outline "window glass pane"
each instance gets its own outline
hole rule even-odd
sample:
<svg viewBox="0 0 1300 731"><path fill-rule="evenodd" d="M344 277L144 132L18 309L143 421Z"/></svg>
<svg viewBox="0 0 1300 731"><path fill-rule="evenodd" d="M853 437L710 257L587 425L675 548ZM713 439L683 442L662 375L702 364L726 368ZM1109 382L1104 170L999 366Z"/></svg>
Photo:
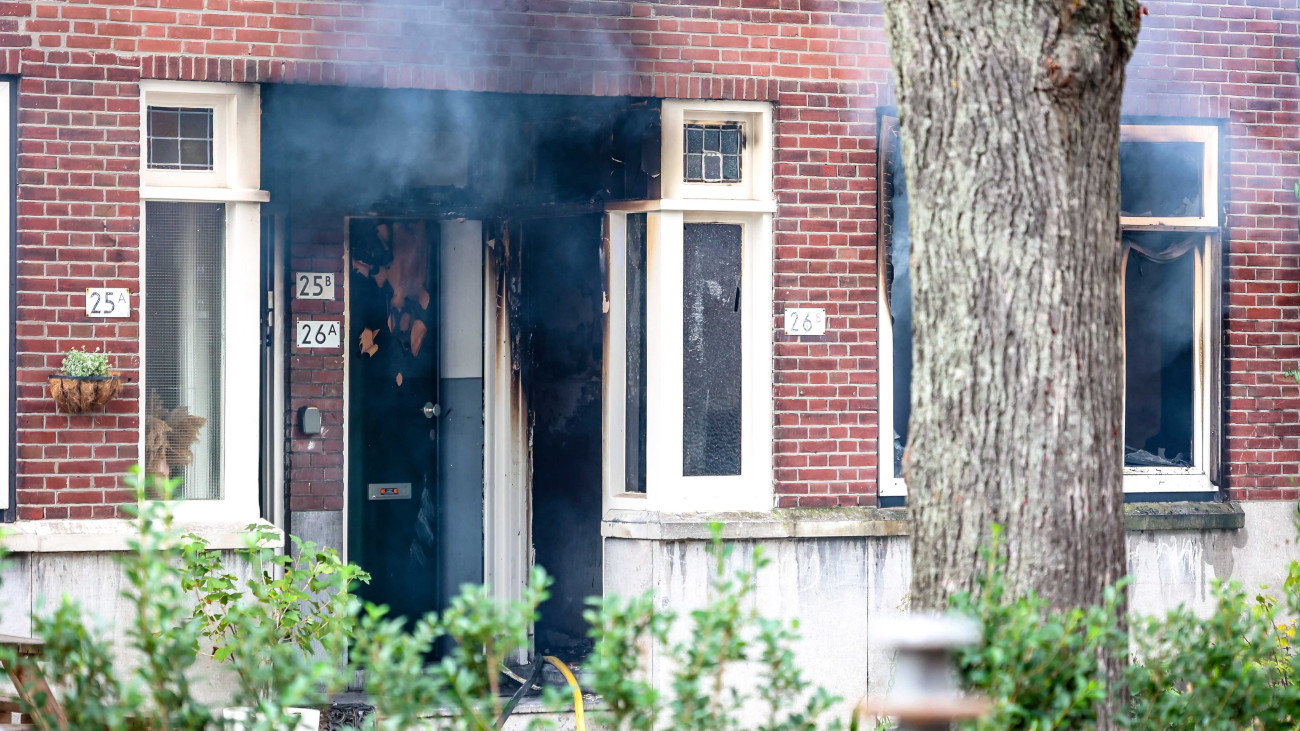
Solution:
<svg viewBox="0 0 1300 731"><path fill-rule="evenodd" d="M703 155L699 154L688 154L686 157L686 176L688 180L703 180Z"/></svg>
<svg viewBox="0 0 1300 731"><path fill-rule="evenodd" d="M196 170L213 170L213 110L209 108L152 107L148 107L148 166L153 169Z"/></svg>
<svg viewBox="0 0 1300 731"><path fill-rule="evenodd" d="M685 180L692 182L717 182L728 183L741 181L742 171L741 157L743 146L743 129L740 123L719 124L685 124L685 140L686 144L684 158Z"/></svg>
<svg viewBox="0 0 1300 731"><path fill-rule="evenodd" d="M721 157L717 155L707 155L704 159L704 176L706 181L717 181L721 179Z"/></svg>
<svg viewBox="0 0 1300 731"><path fill-rule="evenodd" d="M1202 187L1204 144L1200 142L1149 142L1127 141L1120 144L1121 182L1121 215L1139 217L1203 217Z"/></svg>
<svg viewBox="0 0 1300 731"><path fill-rule="evenodd" d="M222 494L220 478L224 278L223 274L225 205L201 203L150 202L146 204L145 281L145 388L146 394L145 461L147 474L181 479L176 497L186 499L220 499Z"/></svg>
<svg viewBox="0 0 1300 731"><path fill-rule="evenodd" d="M685 475L735 475L741 472L741 344L742 336L740 302L741 290L741 226L730 224L686 224L684 228L683 337L684 360L683 365L683 469Z"/></svg>
<svg viewBox="0 0 1300 731"><path fill-rule="evenodd" d="M645 349L646 327L646 213L628 214L626 241L627 252L626 295L626 363L625 490L629 492L645 492L646 464L646 366Z"/></svg>
<svg viewBox="0 0 1300 731"><path fill-rule="evenodd" d="M1194 405L1195 249L1205 234L1153 232L1145 233L1130 232L1125 235L1126 252L1124 281L1126 370L1125 416L1125 466L1192 466L1193 409Z"/></svg>
<svg viewBox="0 0 1300 731"><path fill-rule="evenodd" d="M892 324L892 368L893 476L902 477L902 456L908 440L910 416L910 396L912 361L912 296L910 278L910 239L908 195L906 177L902 161L897 118L883 118L881 131L880 174L881 195L880 240L885 252L885 297Z"/></svg>
<svg viewBox="0 0 1300 731"><path fill-rule="evenodd" d="M686 153L699 153L703 152L703 146L704 130L699 127L686 126Z"/></svg>

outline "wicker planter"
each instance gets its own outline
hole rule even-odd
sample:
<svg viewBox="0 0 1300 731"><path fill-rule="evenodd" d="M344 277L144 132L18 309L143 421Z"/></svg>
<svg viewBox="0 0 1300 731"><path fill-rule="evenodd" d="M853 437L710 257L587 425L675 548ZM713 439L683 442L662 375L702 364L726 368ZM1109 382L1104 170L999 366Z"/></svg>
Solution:
<svg viewBox="0 0 1300 731"><path fill-rule="evenodd" d="M59 410L66 413L87 413L99 411L117 394L121 387L120 377L114 375L99 377L94 376L76 377L57 374L49 377L51 393Z"/></svg>

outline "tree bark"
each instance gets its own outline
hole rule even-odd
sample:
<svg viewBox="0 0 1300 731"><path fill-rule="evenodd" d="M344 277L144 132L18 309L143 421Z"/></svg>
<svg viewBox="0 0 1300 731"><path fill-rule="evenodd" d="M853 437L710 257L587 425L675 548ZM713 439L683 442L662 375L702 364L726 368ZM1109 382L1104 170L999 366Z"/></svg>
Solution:
<svg viewBox="0 0 1300 731"><path fill-rule="evenodd" d="M910 439L903 467L913 519L911 603L917 609L945 608L950 594L973 588L994 522L1004 525L1008 578L1013 591L1036 590L1059 608L1101 603L1102 591L1125 573L1121 437L1123 416L1118 161L1119 118L1125 65L1136 42L1140 10L1137 0L889 0L885 4L909 192L912 251L914 354Z"/></svg>

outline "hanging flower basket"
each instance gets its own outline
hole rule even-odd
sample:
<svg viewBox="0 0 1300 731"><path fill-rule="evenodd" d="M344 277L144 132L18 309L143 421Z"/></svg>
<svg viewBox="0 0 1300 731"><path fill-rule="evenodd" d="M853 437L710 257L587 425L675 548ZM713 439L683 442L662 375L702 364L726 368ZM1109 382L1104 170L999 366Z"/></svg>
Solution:
<svg viewBox="0 0 1300 731"><path fill-rule="evenodd" d="M69 376L61 374L49 375L50 390L59 411L66 413L87 413L100 411L117 394L121 387L120 377L116 375L102 376Z"/></svg>

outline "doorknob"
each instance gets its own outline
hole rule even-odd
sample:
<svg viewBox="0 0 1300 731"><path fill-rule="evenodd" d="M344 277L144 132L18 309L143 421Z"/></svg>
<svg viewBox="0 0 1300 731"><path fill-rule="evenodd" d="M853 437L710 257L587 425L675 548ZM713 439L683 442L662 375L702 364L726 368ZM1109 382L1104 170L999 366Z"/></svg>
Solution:
<svg viewBox="0 0 1300 731"><path fill-rule="evenodd" d="M427 402L421 409L422 414L428 419L432 419L441 415L442 410L440 405L433 404L432 402Z"/></svg>

